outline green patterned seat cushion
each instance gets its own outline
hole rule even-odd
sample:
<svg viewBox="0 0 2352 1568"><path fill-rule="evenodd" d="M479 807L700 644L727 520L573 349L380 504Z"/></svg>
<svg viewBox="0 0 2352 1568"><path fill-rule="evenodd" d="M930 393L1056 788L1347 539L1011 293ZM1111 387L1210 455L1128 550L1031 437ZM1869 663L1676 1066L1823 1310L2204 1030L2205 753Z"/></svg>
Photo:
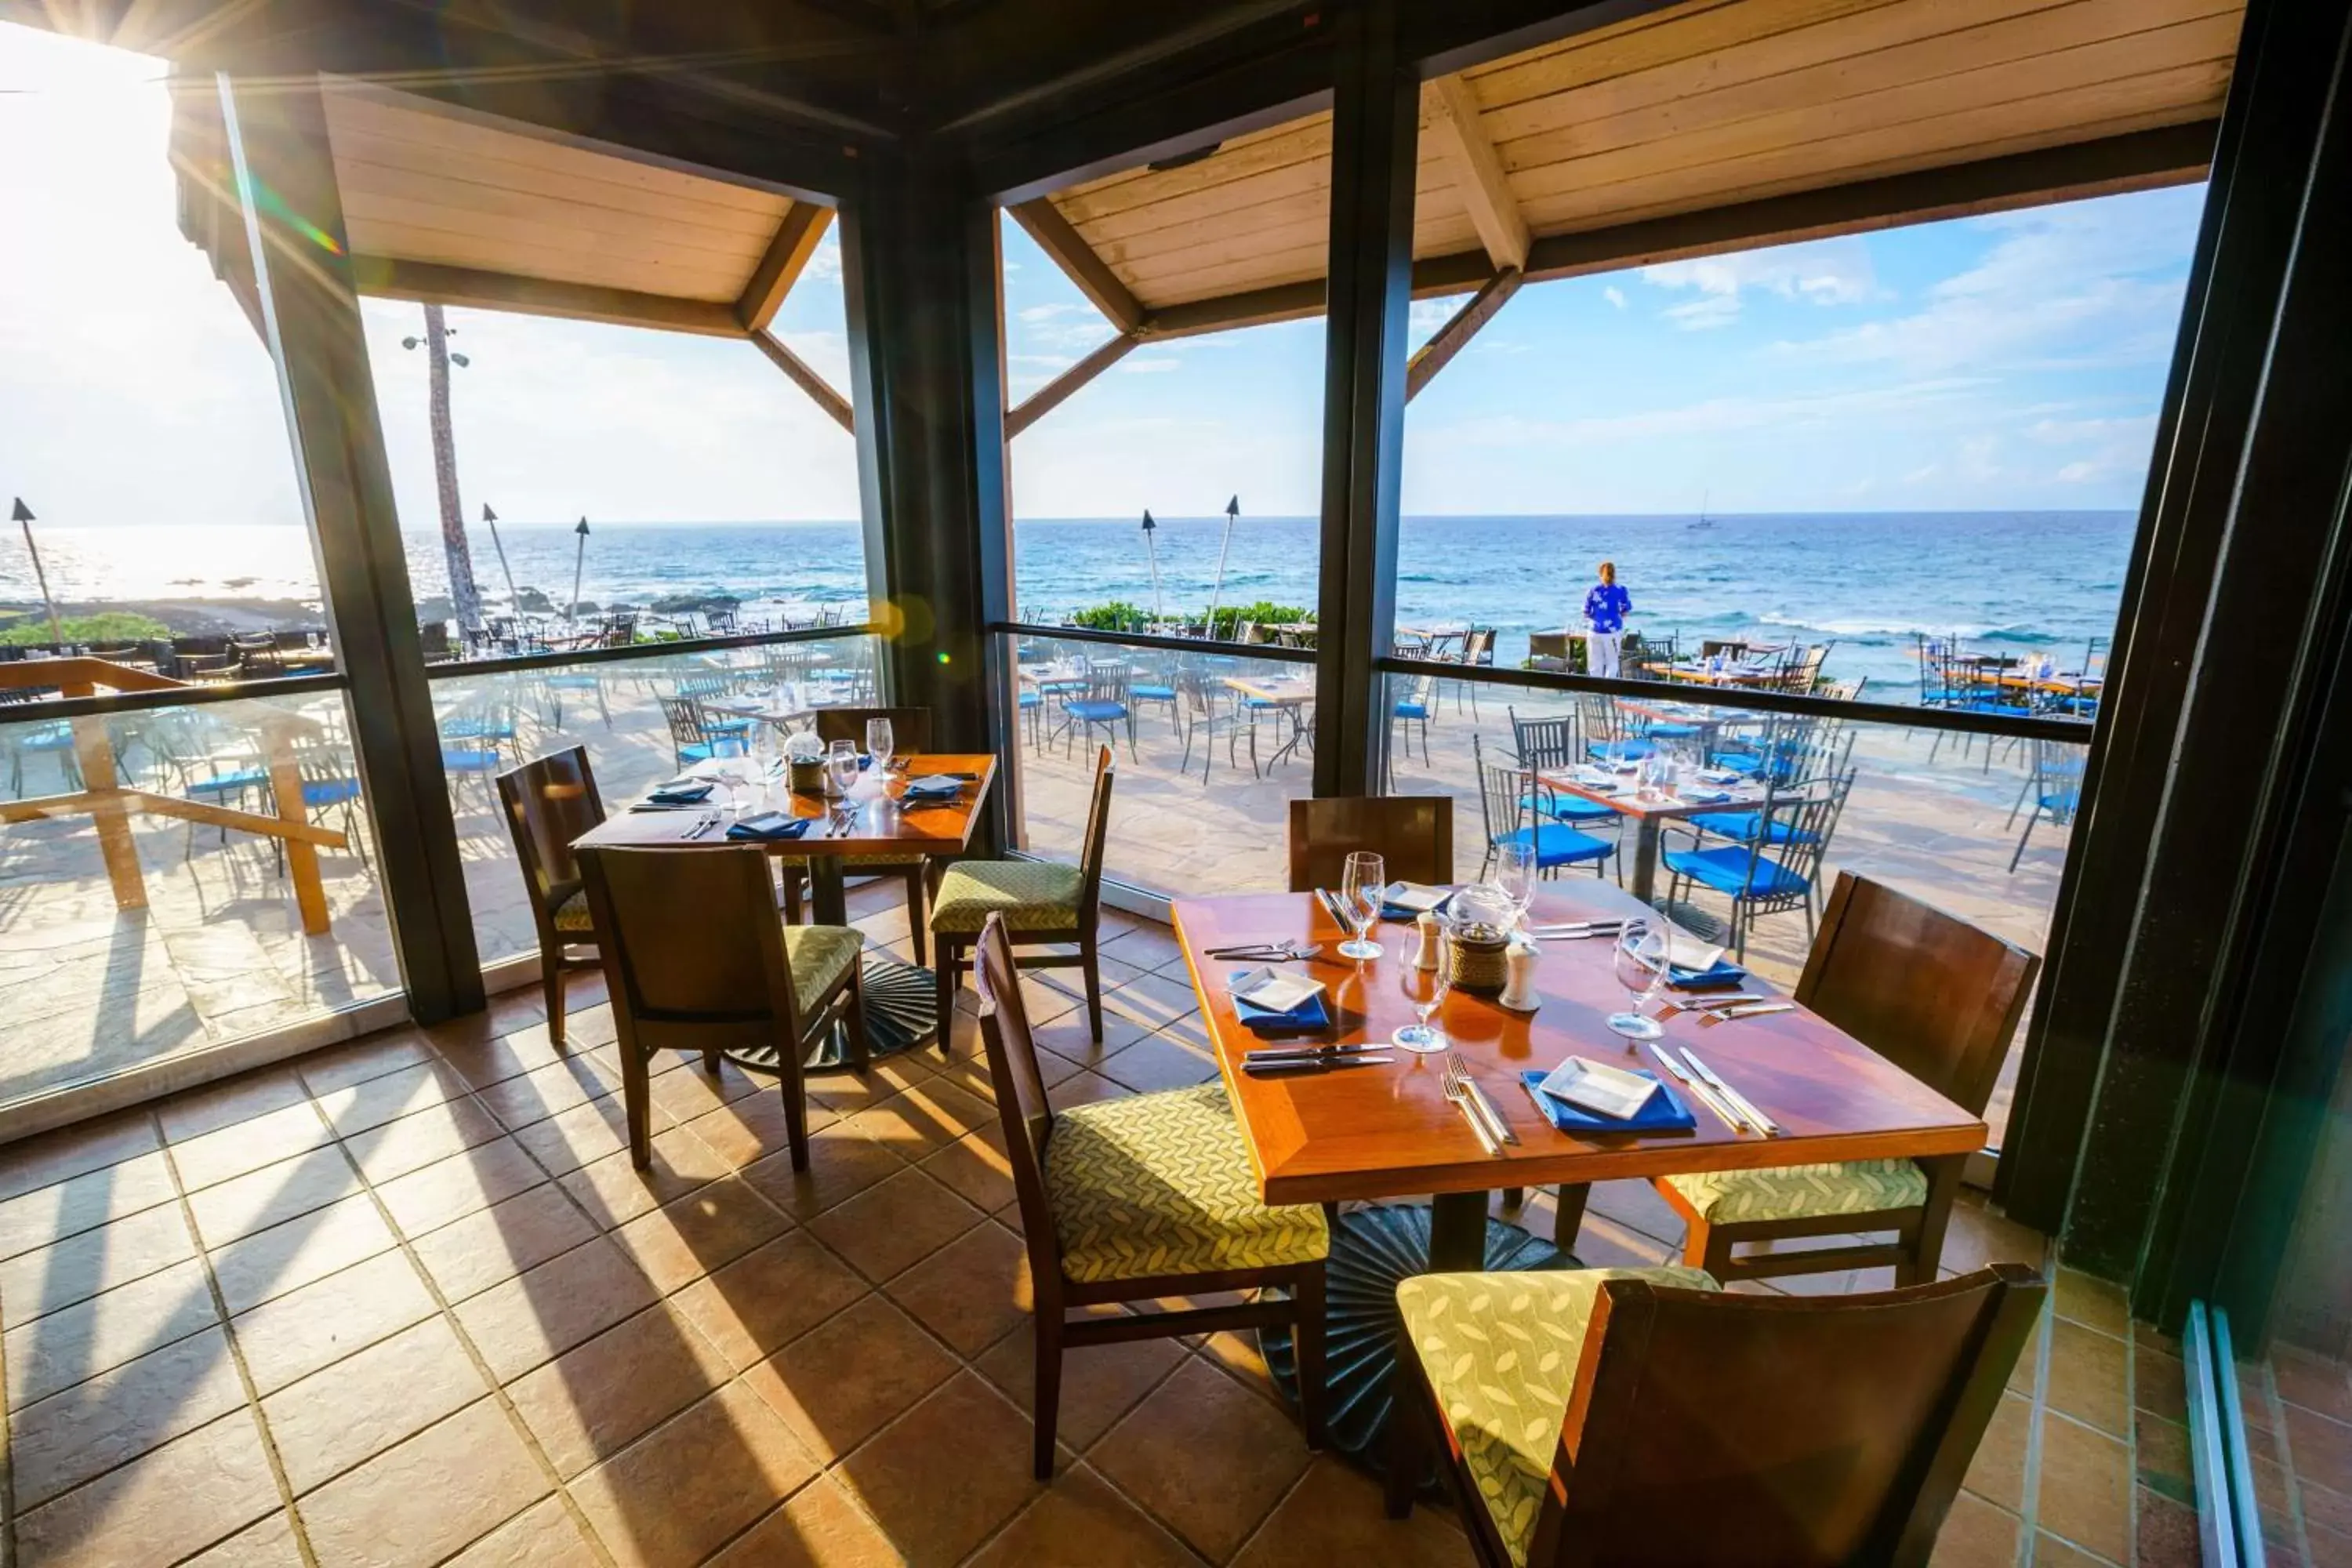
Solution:
<svg viewBox="0 0 2352 1568"><path fill-rule="evenodd" d="M1888 1159L1676 1175L1664 1179L1690 1206L1712 1225L1820 1217L1915 1207L1926 1202L1928 1182L1921 1167L1908 1159Z"/></svg>
<svg viewBox="0 0 2352 1568"><path fill-rule="evenodd" d="M557 904L552 912L552 924L558 931L589 933L593 931L593 921L583 888L576 888Z"/></svg>
<svg viewBox="0 0 2352 1568"><path fill-rule="evenodd" d="M1434 1274L1406 1279L1396 1289L1406 1334L1514 1564L1524 1565L1549 1477L1599 1287L1607 1279L1643 1279L1663 1286L1715 1291L1717 1283L1702 1270L1673 1266L1657 1268Z"/></svg>
<svg viewBox="0 0 2352 1568"><path fill-rule="evenodd" d="M862 947L862 935L854 929L818 925L785 925L783 929L790 972L795 996L802 1008L810 1007L835 984L857 959Z"/></svg>
<svg viewBox="0 0 2352 1568"><path fill-rule="evenodd" d="M978 932L991 913L1003 913L1008 926L1016 931L1076 929L1083 877L1077 867L1048 862L1004 861L972 861L951 866L941 879L932 904L931 927L937 931Z"/></svg>
<svg viewBox="0 0 2352 1568"><path fill-rule="evenodd" d="M1244 1139L1221 1084L1078 1105L1055 1114L1045 1149L1044 1174L1067 1279L1078 1283L1312 1263L1327 1257L1329 1233L1318 1205L1268 1206L1260 1201Z"/></svg>

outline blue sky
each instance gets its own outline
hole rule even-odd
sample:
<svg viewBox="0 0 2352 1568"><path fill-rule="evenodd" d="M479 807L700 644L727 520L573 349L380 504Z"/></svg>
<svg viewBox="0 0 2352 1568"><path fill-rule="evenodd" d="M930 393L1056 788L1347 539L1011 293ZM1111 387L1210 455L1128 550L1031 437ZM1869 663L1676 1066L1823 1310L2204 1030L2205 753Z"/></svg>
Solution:
<svg viewBox="0 0 2352 1568"><path fill-rule="evenodd" d="M2195 185L1538 284L1522 289L1409 408L1403 506L1411 513L1668 512L1755 511L2137 507L2204 190ZM1236 489L1258 514L1312 512L1318 481L1321 322L1305 321L1140 349L1014 442L1015 510L1029 516L1208 513ZM1006 225L1009 368L1016 401L1109 331L1024 234ZM1415 342L1434 330L1458 300L1423 300L1414 307Z"/></svg>
<svg viewBox="0 0 2352 1568"><path fill-rule="evenodd" d="M1706 498L1716 511L2136 507L2203 191L2194 186L1529 286L1410 408L1403 503L1415 513L1690 512ZM253 331L175 223L159 63L0 24L0 144L40 153L0 160L0 207L14 222L0 253L0 492L25 493L47 522L299 522L272 372ZM514 521L844 520L858 508L853 442L746 343L493 313L451 312L471 363L454 386L461 485L469 519L486 500ZM1322 325L1311 320L1139 350L1014 442L1016 516L1206 515L1236 491L1255 516L1312 513L1318 492ZM1019 229L1005 224L1008 367L1016 401L1108 335L1108 328ZM426 528L435 515L422 355L400 345L422 328L418 306L370 300L364 320L403 519ZM779 331L839 387L849 389L838 248L831 235L780 316ZM1453 302L1422 301L1419 331L1433 331Z"/></svg>

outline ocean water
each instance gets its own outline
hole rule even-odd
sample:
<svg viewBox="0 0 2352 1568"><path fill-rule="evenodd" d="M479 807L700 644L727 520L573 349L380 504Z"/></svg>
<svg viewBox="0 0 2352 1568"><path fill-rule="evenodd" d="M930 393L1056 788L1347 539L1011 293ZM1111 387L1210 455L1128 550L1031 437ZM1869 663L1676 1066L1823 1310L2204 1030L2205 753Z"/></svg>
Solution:
<svg viewBox="0 0 2352 1568"><path fill-rule="evenodd" d="M1836 643L1828 668L1838 677L1868 676L1874 696L1898 702L1916 691L1915 634L1957 636L1999 651L2048 651L2073 666L2091 638L2111 636L2135 521L2129 511L1729 515L1696 528L1688 516L1409 517L1400 538L1396 604L1401 625L1497 626L1499 663L1523 658L1528 632L1575 624L1597 561L1612 558L1634 601L1633 628L1692 638L1741 634ZM1319 549L1314 519L1243 517L1228 535L1223 519L1162 519L1149 543L1135 521L1025 521L1016 528L1016 596L1024 617L1051 624L1069 609L1113 599L1197 616L1210 603L1223 552L1222 602L1313 605ZM581 557L583 600L643 605L669 595L730 592L763 614L865 600L861 529L851 521L782 524L596 523ZM317 599L309 541L294 527L196 529L139 525L47 530L40 540L52 589L62 600ZM568 604L578 542L568 527L507 526L500 531L516 584ZM437 533L407 535L411 578L419 600L446 593L446 574ZM22 542L0 538L0 600L26 602L37 595ZM476 578L493 600L504 599L504 576L486 529L470 530Z"/></svg>

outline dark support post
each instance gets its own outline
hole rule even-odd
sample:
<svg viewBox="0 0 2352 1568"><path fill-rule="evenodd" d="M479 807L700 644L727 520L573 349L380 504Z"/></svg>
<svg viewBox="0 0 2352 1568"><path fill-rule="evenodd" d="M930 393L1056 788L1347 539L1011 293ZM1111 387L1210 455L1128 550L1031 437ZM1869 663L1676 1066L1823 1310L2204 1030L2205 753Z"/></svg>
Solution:
<svg viewBox="0 0 2352 1568"><path fill-rule="evenodd" d="M988 626L1012 617L1012 545L1004 447L1004 405L999 250L994 207L971 196L951 166L880 156L872 159L857 198L841 211L845 283L868 581L893 701L932 709L936 748L1011 756L1013 710L1009 661L1000 658ZM1000 845L1018 814L1012 802L1013 769L1001 767L987 833Z"/></svg>
<svg viewBox="0 0 2352 1568"><path fill-rule="evenodd" d="M1398 528L1419 104L1418 80L1398 55L1396 0L1372 0L1341 11L1339 20L1327 327L1315 791L1318 796L1370 795L1380 788L1388 731L1384 686L1373 664L1392 651L1394 612L1393 576Z"/></svg>
<svg viewBox="0 0 2352 1568"><path fill-rule="evenodd" d="M380 847L379 867L395 950L414 1016L429 1024L485 1005L480 967L377 411L320 89L313 83L274 83L267 91L238 91L223 77L217 85L242 195L257 301L277 365L334 646L348 681L359 773ZM270 196L256 209L254 190Z"/></svg>
<svg viewBox="0 0 2352 1568"><path fill-rule="evenodd" d="M2339 465L2327 468L2326 439L2295 423L2297 409L2341 420L2342 380L2311 367L2299 351L2324 341L2326 312L2305 300L2303 329L2286 323L2297 258L2330 196L2308 183L2344 42L2345 7L2258 2L2252 9L2223 124L2183 329L2111 668L2110 700L2095 738L2078 838L2053 915L2050 959L2000 1178L2011 1214L2065 1237L2070 1262L2118 1278L2143 1271L2167 1184L2189 1179L2182 1140L2198 1079L2219 1071L2242 997L2243 965L2263 920L2266 795L2294 759L2281 754L2327 561Z"/></svg>

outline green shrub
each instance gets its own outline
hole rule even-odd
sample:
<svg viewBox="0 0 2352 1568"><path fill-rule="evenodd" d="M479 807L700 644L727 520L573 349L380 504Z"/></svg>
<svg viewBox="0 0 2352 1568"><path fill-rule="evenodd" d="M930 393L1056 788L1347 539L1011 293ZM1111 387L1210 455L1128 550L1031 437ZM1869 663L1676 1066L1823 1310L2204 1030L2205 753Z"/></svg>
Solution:
<svg viewBox="0 0 2352 1568"><path fill-rule="evenodd" d="M1083 628L1106 631L1140 631L1150 624L1150 616L1139 606L1125 601L1114 601L1077 610L1069 618L1069 624Z"/></svg>
<svg viewBox="0 0 2352 1568"><path fill-rule="evenodd" d="M152 617L130 612L109 611L88 616L61 617L60 626L63 640L69 644L113 644L167 638L172 635L169 626ZM47 616L35 611L0 630L0 646L47 646L54 641Z"/></svg>
<svg viewBox="0 0 2352 1568"><path fill-rule="evenodd" d="M1237 635L1240 624L1245 621L1261 625L1294 623L1312 619L1312 613L1305 608L1262 601L1246 605L1219 607L1211 635L1221 639L1230 639Z"/></svg>

